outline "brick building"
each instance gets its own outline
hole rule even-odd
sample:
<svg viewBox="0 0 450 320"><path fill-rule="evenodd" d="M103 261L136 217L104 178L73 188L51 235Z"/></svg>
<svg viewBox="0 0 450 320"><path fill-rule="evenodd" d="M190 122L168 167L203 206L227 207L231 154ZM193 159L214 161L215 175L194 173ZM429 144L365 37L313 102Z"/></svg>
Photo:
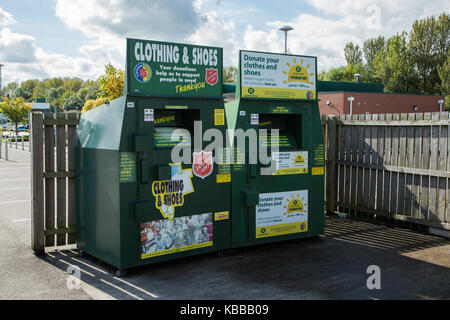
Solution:
<svg viewBox="0 0 450 320"><path fill-rule="evenodd" d="M389 93L383 93L383 84L357 83L333 82L318 81L318 86L319 108L321 114L350 114L350 103L347 98L353 95L352 110L352 114L367 114L365 113L376 114L388 113L439 112L440 107L438 103L439 99L444 99L444 96L434 95L403 94Z"/></svg>
<svg viewBox="0 0 450 320"><path fill-rule="evenodd" d="M350 109L349 96L353 96L354 100L352 103L352 114L410 113L439 112L439 107L438 100L446 98L441 95L398 94L396 93L384 93L384 85L375 83L336 82L326 81L317 81L317 85L320 114L350 114ZM225 100L226 102L234 100L236 85L233 83L223 85Z"/></svg>

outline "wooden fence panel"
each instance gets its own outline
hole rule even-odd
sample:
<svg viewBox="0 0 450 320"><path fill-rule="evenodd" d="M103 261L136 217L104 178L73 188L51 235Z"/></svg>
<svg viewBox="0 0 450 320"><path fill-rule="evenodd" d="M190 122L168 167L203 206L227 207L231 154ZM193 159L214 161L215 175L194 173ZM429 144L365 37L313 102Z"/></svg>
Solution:
<svg viewBox="0 0 450 320"><path fill-rule="evenodd" d="M56 227L55 222L55 178L50 177L45 178L45 225L46 229L53 229ZM44 141L45 155L45 172L51 172L55 171L55 155L54 151L55 147L55 135L54 130L55 130L53 125L45 125L44 128L45 137ZM46 235L46 247L55 246L55 235ZM54 119L54 113L44 113L44 119L49 120Z"/></svg>
<svg viewBox="0 0 450 320"><path fill-rule="evenodd" d="M31 115L31 129L32 127L31 136L32 149L31 166L31 182L32 186L31 191L32 206L31 204L32 212L31 217L32 219L31 224L32 228L31 233L31 246L36 255L41 255L45 253L45 234L44 230L45 226L44 219L44 193L43 180L44 176L43 171L43 121L42 114L33 112Z"/></svg>
<svg viewBox="0 0 450 320"><path fill-rule="evenodd" d="M363 212L386 216L393 219L409 220L427 225L449 229L450 206L449 202L450 156L450 145L449 114L445 112L440 115L429 113L321 116L326 156L325 171L325 184L326 210L330 212L338 211L351 213ZM79 114L45 114L33 112L31 117L32 173L32 247L36 254L42 254L46 246L73 244L76 240L75 159L76 127L79 121Z"/></svg>
<svg viewBox="0 0 450 320"><path fill-rule="evenodd" d="M58 113L55 118L55 114L49 113L43 114L39 112L33 112L31 134L33 147L31 157L33 171L32 172L32 246L35 254L40 255L45 254L45 247L55 246L62 246L75 243L76 239L75 192L75 159L76 129L81 115L72 113Z"/></svg>
<svg viewBox="0 0 450 320"><path fill-rule="evenodd" d="M450 176L450 135L448 113L433 113L418 114L359 115L350 117L338 116L337 125L344 134L340 141L341 155L337 161L342 171L340 183L343 189L338 201L339 208L350 208L357 211L383 215L396 219L409 220L427 225L449 229L448 217L449 213L448 188Z"/></svg>

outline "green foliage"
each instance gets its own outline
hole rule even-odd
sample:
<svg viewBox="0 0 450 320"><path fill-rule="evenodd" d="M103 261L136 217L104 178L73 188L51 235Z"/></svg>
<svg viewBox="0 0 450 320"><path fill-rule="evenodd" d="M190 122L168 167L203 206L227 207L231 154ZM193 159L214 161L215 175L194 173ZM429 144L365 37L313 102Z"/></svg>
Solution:
<svg viewBox="0 0 450 320"><path fill-rule="evenodd" d="M345 58L347 62L347 65L351 65L356 66L354 65L362 64L362 52L358 44L351 42L345 44L344 51Z"/></svg>
<svg viewBox="0 0 450 320"><path fill-rule="evenodd" d="M17 82L11 82L6 85L8 86L3 87L0 93L0 96L3 97L10 97L8 98L14 97L14 94L19 85Z"/></svg>
<svg viewBox="0 0 450 320"><path fill-rule="evenodd" d="M122 96L124 91L124 70L117 69L111 64L107 64L105 67L105 73L99 77L98 81L100 86L99 89L99 93L100 97L106 98L112 100Z"/></svg>
<svg viewBox="0 0 450 320"><path fill-rule="evenodd" d="M415 92L419 91L417 77L414 67L411 51L408 46L408 35L404 32L393 36L388 41L386 47L378 52L373 62L375 70L374 74L379 78L385 86L385 90L389 92L400 92L404 93L411 92Z"/></svg>
<svg viewBox="0 0 450 320"><path fill-rule="evenodd" d="M19 123L27 120L28 113L30 109L30 106L26 104L23 98L19 97L15 98L11 98L5 97L0 104L0 112L5 116L12 122L15 123L16 131L17 134L17 127Z"/></svg>
<svg viewBox="0 0 450 320"><path fill-rule="evenodd" d="M43 98L50 104L50 111L55 112L55 110L62 111L64 108L66 111L73 110L81 110L86 101L92 99L98 99L100 84L96 81L91 80L83 81L77 78L64 78L59 77L43 80L28 80L21 83L9 83L2 91L3 95L9 98L22 98L28 102L32 102L36 99Z"/></svg>
<svg viewBox="0 0 450 320"><path fill-rule="evenodd" d="M223 70L223 83L230 83L235 82L237 81L237 77L238 69L235 67L230 66L228 67L224 67Z"/></svg>
<svg viewBox="0 0 450 320"><path fill-rule="evenodd" d="M357 44L350 42L345 45L344 52L347 66L333 68L326 72L322 71L318 76L318 80L341 81L354 81L353 75L357 73L361 74L360 82L380 82L384 84L385 90L389 92L410 93L441 94L449 96L449 79L450 31L450 15L443 13L438 16L433 16L420 20L415 21L410 32L403 32L386 39L380 36L366 40L363 44L362 51ZM449 102L446 98L446 104L450 109Z"/></svg>
<svg viewBox="0 0 450 320"><path fill-rule="evenodd" d="M375 57L376 57L378 53L384 49L386 44L386 40L384 37L380 36L378 37L369 39L364 42L363 47L364 58L366 62L366 64L368 71L372 74L374 74L376 70L374 64ZM376 77L371 77L374 78Z"/></svg>

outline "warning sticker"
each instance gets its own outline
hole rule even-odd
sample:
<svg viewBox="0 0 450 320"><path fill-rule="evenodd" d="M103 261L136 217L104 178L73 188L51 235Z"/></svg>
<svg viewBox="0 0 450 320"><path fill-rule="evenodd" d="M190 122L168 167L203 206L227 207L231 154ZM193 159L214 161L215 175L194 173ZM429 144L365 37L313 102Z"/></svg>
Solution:
<svg viewBox="0 0 450 320"><path fill-rule="evenodd" d="M226 183L231 182L231 174L229 173L225 174L218 174L216 175L216 179L217 183Z"/></svg>
<svg viewBox="0 0 450 320"><path fill-rule="evenodd" d="M310 174L315 175L324 175L324 167L313 167L312 169L312 173Z"/></svg>
<svg viewBox="0 0 450 320"><path fill-rule="evenodd" d="M214 121L215 125L225 125L225 114L224 109L214 109Z"/></svg>
<svg viewBox="0 0 450 320"><path fill-rule="evenodd" d="M223 212L218 212L214 213L214 220L217 221L229 219L229 211L225 211Z"/></svg>
<svg viewBox="0 0 450 320"><path fill-rule="evenodd" d="M147 122L153 122L154 120L154 109L144 109L144 121Z"/></svg>
<svg viewBox="0 0 450 320"><path fill-rule="evenodd" d="M259 114L251 114L251 125L259 125Z"/></svg>

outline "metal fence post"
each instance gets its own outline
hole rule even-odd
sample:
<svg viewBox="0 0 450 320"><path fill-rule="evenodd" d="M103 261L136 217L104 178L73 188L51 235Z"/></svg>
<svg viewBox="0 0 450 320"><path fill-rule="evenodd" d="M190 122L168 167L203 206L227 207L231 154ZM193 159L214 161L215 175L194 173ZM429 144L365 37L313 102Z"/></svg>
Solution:
<svg viewBox="0 0 450 320"><path fill-rule="evenodd" d="M22 144L22 150L24 150L24 135L22 135L21 138L22 142L21 140Z"/></svg>
<svg viewBox="0 0 450 320"><path fill-rule="evenodd" d="M2 157L2 145L3 135L1 132L0 139L0 160Z"/></svg>
<svg viewBox="0 0 450 320"><path fill-rule="evenodd" d="M8 161L8 142L9 141L5 140L5 150L4 154L5 152L4 156L6 161Z"/></svg>

